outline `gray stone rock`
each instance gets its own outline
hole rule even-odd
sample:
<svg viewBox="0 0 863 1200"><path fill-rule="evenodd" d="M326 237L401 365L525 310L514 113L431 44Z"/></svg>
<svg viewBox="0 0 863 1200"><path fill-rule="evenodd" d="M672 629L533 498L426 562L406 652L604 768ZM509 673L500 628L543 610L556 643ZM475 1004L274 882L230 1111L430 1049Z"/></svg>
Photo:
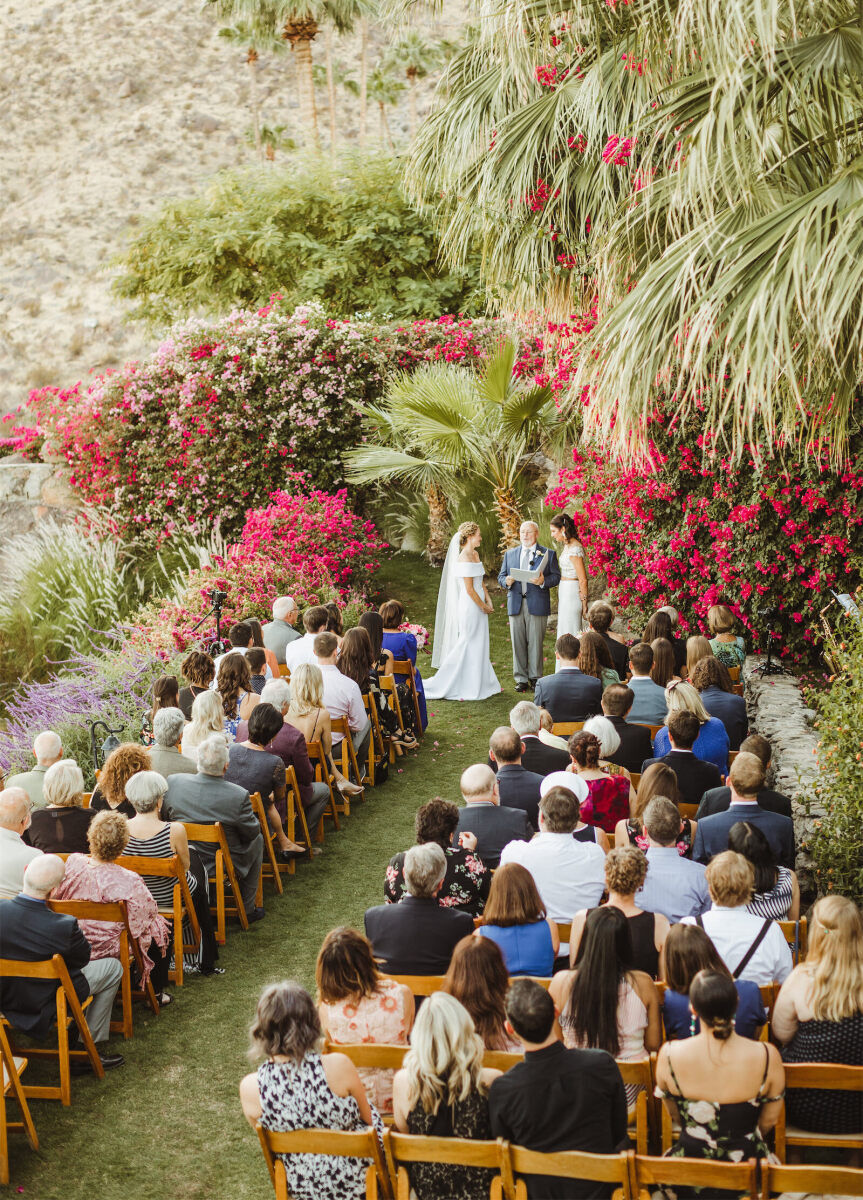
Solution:
<svg viewBox="0 0 863 1200"><path fill-rule="evenodd" d="M210 134L221 128L222 122L210 114L204 113L197 111L193 111L184 118L183 123L188 129L206 134Z"/></svg>

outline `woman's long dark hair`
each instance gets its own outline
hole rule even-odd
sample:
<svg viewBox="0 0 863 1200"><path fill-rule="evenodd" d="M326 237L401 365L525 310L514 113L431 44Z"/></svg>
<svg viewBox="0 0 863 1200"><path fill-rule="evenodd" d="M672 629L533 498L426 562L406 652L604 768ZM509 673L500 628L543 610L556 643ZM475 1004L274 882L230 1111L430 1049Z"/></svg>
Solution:
<svg viewBox="0 0 863 1200"><path fill-rule="evenodd" d="M574 540L579 540L578 530L573 517L566 513L561 513L553 516L550 521L550 525L555 528L562 529L567 542Z"/></svg>
<svg viewBox="0 0 863 1200"><path fill-rule="evenodd" d="M649 620L642 636L642 642L650 644L658 638L663 638L673 643L673 628L670 616L667 612L657 611Z"/></svg>
<svg viewBox="0 0 863 1200"><path fill-rule="evenodd" d="M382 655L382 647L384 623L379 613L371 611L363 614L358 621L358 627L366 630L371 641L373 654L373 660L375 664L379 661Z"/></svg>
<svg viewBox="0 0 863 1200"><path fill-rule="evenodd" d="M632 947L628 920L619 909L607 906L592 910L586 919L583 940L583 955L574 977L562 1022L566 1022L578 1042L589 1048L604 1050L616 1057L620 1048L617 1013L620 985L632 967Z"/></svg>
<svg viewBox="0 0 863 1200"><path fill-rule="evenodd" d="M728 848L743 855L753 867L755 876L754 892L763 894L768 893L777 885L778 875L776 860L768 840L761 829L747 821L738 821L730 828Z"/></svg>
<svg viewBox="0 0 863 1200"><path fill-rule="evenodd" d="M363 693L369 690L369 674L373 664L372 645L367 630L356 627L347 631L343 638L337 665L340 673L357 683Z"/></svg>

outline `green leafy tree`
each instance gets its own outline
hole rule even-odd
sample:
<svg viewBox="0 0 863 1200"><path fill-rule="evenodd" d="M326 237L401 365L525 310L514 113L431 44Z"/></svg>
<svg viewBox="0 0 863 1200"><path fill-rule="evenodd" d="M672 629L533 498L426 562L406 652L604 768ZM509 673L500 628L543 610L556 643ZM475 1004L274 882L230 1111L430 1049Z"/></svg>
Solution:
<svg viewBox="0 0 863 1200"><path fill-rule="evenodd" d="M396 104L400 94L406 85L393 75L383 62L377 64L370 74L368 80L368 95L371 100L378 105L379 119L379 139L382 144L386 141L390 148L394 149L393 141L386 112L387 108Z"/></svg>
<svg viewBox="0 0 863 1200"><path fill-rule="evenodd" d="M409 106L409 127L411 140L415 138L417 127L417 101L416 92L418 79L424 78L441 65L444 59L444 50L440 42L431 41L420 30L408 30L386 54L386 62L391 69L402 71L407 79Z"/></svg>
<svg viewBox="0 0 863 1200"><path fill-rule="evenodd" d="M237 306L258 307L279 291L292 306L317 298L335 315L348 317L359 311L378 317L425 317L447 312L476 313L484 310L484 294L478 285L479 262L475 254L463 270L440 270L438 240L429 219L417 213L403 196L397 165L387 157L367 154L346 157L335 166L315 155L295 158L288 167L243 170L218 176L198 196L170 202L135 233L114 286L117 293L136 302L133 315L160 326L194 313L222 314Z"/></svg>

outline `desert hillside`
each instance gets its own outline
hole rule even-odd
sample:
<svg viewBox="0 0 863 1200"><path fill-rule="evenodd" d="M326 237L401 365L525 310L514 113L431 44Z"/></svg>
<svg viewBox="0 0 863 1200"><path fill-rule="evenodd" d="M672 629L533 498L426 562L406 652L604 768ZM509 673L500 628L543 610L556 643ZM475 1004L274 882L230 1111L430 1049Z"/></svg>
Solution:
<svg viewBox="0 0 863 1200"><path fill-rule="evenodd" d="M90 372L143 355L154 342L142 327L124 323L125 306L111 295L111 260L137 223L171 196L188 194L215 171L255 161L246 137L253 124L244 51L218 37L217 25L197 0L145 0L131 7L108 0L6 0L0 8L0 368L0 412L19 404L30 388L50 383L69 385ZM261 57L259 78L264 122L293 132L297 119L295 76L289 48L282 54ZM339 136L355 141L358 133L357 101L340 93ZM358 60L358 38L336 39L335 57L353 68ZM406 103L389 116L394 131L405 129ZM371 60L390 34L372 29ZM369 109L369 136L376 136L377 118ZM322 38L312 46L318 62L323 62ZM320 112L322 137L326 137L327 116Z"/></svg>

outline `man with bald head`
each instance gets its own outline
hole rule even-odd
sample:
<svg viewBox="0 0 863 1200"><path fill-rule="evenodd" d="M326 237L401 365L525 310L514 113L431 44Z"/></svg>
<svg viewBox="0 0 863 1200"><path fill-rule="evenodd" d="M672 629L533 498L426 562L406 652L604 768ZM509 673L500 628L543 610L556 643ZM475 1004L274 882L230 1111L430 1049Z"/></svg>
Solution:
<svg viewBox="0 0 863 1200"><path fill-rule="evenodd" d="M13 898L0 901L0 958L29 962L43 961L58 953L63 958L76 993L81 1001L92 995L92 1002L85 1012L91 1034L97 1045L108 1040L112 1005L122 976L122 966L117 958L102 958L91 961L91 948L74 917L53 912L46 904L63 879L66 864L56 855L44 854L32 860L25 870L21 891ZM0 978L0 1009L12 1026L37 1040L47 1038L56 1017L56 981L17 977ZM123 1064L123 1055L99 1054L105 1069ZM73 1060L72 1074L83 1074L91 1069L89 1060Z"/></svg>
<svg viewBox="0 0 863 1200"><path fill-rule="evenodd" d="M461 777L460 786L466 806L460 810L459 821L453 841L458 844L462 834L473 834L477 839L476 852L488 868L495 868L499 865L502 848L510 842L520 840L529 841L534 831L523 809L500 807L498 783L494 772L485 764L475 764L466 768Z"/></svg>
<svg viewBox="0 0 863 1200"><path fill-rule="evenodd" d="M0 899L10 899L20 892L26 868L33 859L42 855L41 851L24 843L22 835L30 824L30 800L22 787L10 787L0 792Z"/></svg>
<svg viewBox="0 0 863 1200"><path fill-rule="evenodd" d="M45 807L45 801L43 797L43 787L44 775L48 768L63 757L63 749L59 736L52 731L44 731L37 735L33 745L33 753L37 763L31 771L11 776L6 782L7 788L14 787L23 788L29 798L32 809Z"/></svg>

